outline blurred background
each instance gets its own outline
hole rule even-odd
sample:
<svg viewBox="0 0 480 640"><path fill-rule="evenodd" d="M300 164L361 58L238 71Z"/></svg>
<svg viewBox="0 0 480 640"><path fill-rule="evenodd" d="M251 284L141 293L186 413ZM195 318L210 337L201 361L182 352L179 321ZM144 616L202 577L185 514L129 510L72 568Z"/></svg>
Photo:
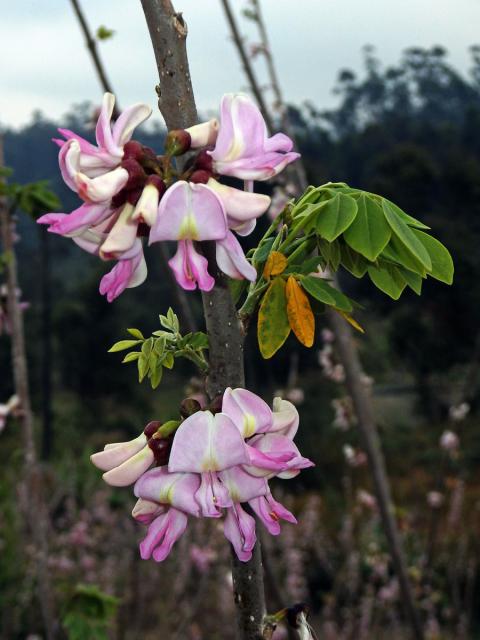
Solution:
<svg viewBox="0 0 480 640"><path fill-rule="evenodd" d="M246 51L275 123L286 116L271 87L266 53L272 54L287 107L288 121L299 145L310 185L339 180L389 198L430 226L451 252L457 269L453 287L427 280L421 298L408 289L396 303L368 282L340 273L344 291L365 306L355 315L367 333L355 336L371 389L411 579L428 638L480 638L479 534L480 530L480 433L478 428L480 349L480 48L480 3L473 0L384 2L347 0L261 1L270 42L267 53L251 16L252 2L232 2ZM186 395L200 391L188 362L166 373L158 391L137 382L134 369L106 350L133 326L147 334L159 328L158 315L173 306L182 317L161 257L155 247L148 252L149 279L142 287L128 290L110 306L98 292L98 282L107 268L75 245L38 227L21 209L16 213L17 252L38 455L43 463L49 522L47 567L55 590L56 619L63 625L59 636L75 639L233 639L229 551L216 522L194 522L163 565L140 561L137 544L144 532L128 515L134 503L131 491L107 488L88 456L108 442L134 438L148 421L168 418ZM398 584L391 565L366 462L331 335L320 318L315 345L308 351L291 338L273 361L261 361L253 330L246 347L247 385L269 401L280 392L297 405L302 420L297 445L317 466L285 486L278 482L275 491L298 517L298 527L285 526L280 537L265 539L268 597L274 603L308 602L319 638L409 638L402 614ZM19 184L48 180L66 212L76 207L76 197L61 181L53 138L60 125L91 139L102 92L71 3L46 0L3 5L0 32L1 75L0 118L6 164ZM23 455L17 415L0 411L0 638L33 640L45 637L36 586L34 550L24 534L21 514ZM155 106L157 74L140 3L83 0L82 7L110 81L121 107L143 100L154 108L154 115L136 138L160 150L165 131ZM205 118L215 113L222 93L249 89L220 2L176 1L189 26L188 49L198 108ZM9 326L5 303L4 272L0 271L0 409L14 394ZM196 327L203 329L200 297L197 293L188 296ZM269 194L282 195L278 184L261 186ZM267 216L258 224L257 239L269 223Z"/></svg>

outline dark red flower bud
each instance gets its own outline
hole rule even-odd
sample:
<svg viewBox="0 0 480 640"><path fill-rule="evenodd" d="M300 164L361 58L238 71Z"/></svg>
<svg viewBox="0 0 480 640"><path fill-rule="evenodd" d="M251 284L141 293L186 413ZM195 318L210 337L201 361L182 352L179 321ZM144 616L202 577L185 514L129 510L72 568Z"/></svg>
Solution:
<svg viewBox="0 0 480 640"><path fill-rule="evenodd" d="M138 187L136 188L130 189L127 193L127 202L134 206L136 205L141 195L143 189L142 187Z"/></svg>
<svg viewBox="0 0 480 640"><path fill-rule="evenodd" d="M155 461L158 466L162 466L168 464L169 456L171 449L173 441L173 434L172 434L166 438L160 438L152 437L148 442L148 446L153 452Z"/></svg>
<svg viewBox="0 0 480 640"><path fill-rule="evenodd" d="M124 159L130 158L136 160L140 162L144 154L144 149L143 145L139 142L134 140L131 140L125 144L123 148L124 150Z"/></svg>
<svg viewBox="0 0 480 640"><path fill-rule="evenodd" d="M196 169L202 169L207 171L212 172L213 162L211 157L206 150L201 150L195 158L194 163Z"/></svg>
<svg viewBox="0 0 480 640"><path fill-rule="evenodd" d="M123 189L120 191L112 197L111 202L111 207L114 209L118 208L124 205L127 200L128 194L127 189Z"/></svg>
<svg viewBox="0 0 480 640"><path fill-rule="evenodd" d="M162 422L158 421L150 421L146 426L143 432L147 437L147 438L151 438L162 425Z"/></svg>
<svg viewBox="0 0 480 640"><path fill-rule="evenodd" d="M208 407L210 411L214 414L221 412L222 408L223 395L217 395L213 400Z"/></svg>
<svg viewBox="0 0 480 640"><path fill-rule="evenodd" d="M212 175L211 173L207 171L202 169L203 170L195 170L191 175L188 180L193 183L200 183L205 184L208 182Z"/></svg>
<svg viewBox="0 0 480 640"><path fill-rule="evenodd" d="M147 176L142 166L135 159L131 158L127 158L122 161L121 166L128 171L129 176L128 180L124 188L128 191L136 188L143 187Z"/></svg>
<svg viewBox="0 0 480 640"><path fill-rule="evenodd" d="M165 150L168 156L175 156L182 155L190 149L191 143L191 137L189 133L182 129L168 131L165 142Z"/></svg>
<svg viewBox="0 0 480 640"><path fill-rule="evenodd" d="M201 405L196 399L192 398L186 398L181 402L180 409L180 415L184 418L186 418L201 410Z"/></svg>

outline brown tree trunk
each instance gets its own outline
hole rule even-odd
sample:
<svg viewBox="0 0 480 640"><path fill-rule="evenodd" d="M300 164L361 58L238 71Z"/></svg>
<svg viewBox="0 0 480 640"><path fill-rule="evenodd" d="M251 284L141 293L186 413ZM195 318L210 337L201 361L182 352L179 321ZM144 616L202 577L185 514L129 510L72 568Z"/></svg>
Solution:
<svg viewBox="0 0 480 640"><path fill-rule="evenodd" d="M141 0L151 38L158 69L160 82L157 91L159 98L159 108L165 120L168 129L185 128L197 123L197 115L186 50L187 27L182 15L175 11L170 0ZM215 263L214 246L210 243L203 243L202 248L209 261L209 270L217 281L211 292L202 294L207 331L209 336L209 373L207 381L207 393L212 398L222 393L227 386L244 386L243 353L243 338L235 308L228 287L226 279L219 271ZM248 563L239 562L232 549L232 568L238 632L240 640L261 640L264 636L264 618L266 613L260 545L257 541L252 558Z"/></svg>

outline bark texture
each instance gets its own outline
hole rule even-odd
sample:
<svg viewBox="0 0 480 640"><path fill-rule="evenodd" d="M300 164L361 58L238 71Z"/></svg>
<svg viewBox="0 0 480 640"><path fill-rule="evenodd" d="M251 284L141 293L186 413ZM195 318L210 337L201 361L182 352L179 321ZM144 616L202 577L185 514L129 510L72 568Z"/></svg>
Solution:
<svg viewBox="0 0 480 640"><path fill-rule="evenodd" d="M186 47L187 26L181 14L176 12L170 0L141 0L151 38L158 69L160 83L157 89L159 108L169 129L186 128L197 123L197 113L189 69ZM222 393L227 386L244 386L243 341L240 325L226 279L217 269L213 243L202 243L202 249L209 262L209 271L217 281L211 292L202 294L207 331L209 336L209 373L207 381L207 392L211 399ZM245 563L239 562L232 550L232 570L237 619L238 637L242 640L263 640L264 634L265 600L260 545L257 541L252 559Z"/></svg>

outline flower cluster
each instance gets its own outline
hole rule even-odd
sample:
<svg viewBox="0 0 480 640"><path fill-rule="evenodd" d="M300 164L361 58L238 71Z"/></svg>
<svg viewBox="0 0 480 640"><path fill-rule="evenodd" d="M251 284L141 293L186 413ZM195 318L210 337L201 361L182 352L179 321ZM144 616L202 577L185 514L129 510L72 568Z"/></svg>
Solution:
<svg viewBox="0 0 480 640"><path fill-rule="evenodd" d="M163 561L187 526L188 516L218 518L225 514L224 533L241 561L249 561L256 541L255 520L242 506L246 502L272 535L280 534L280 520L296 523L295 517L272 496L268 482L273 477L288 479L298 475L301 469L313 466L312 462L302 456L293 442L299 423L298 412L292 403L275 397L272 410L261 398L243 388L229 389L223 395L220 413L198 409L180 423L150 423L139 437L129 442L106 445L104 451L92 455L92 462L104 471L104 480L115 486L125 486L135 483L134 491L138 500L132 514L134 518L148 526L148 534L139 547L143 559L152 557L157 561Z"/></svg>
<svg viewBox="0 0 480 640"><path fill-rule="evenodd" d="M111 302L128 287L135 287L145 280L147 273L141 237L149 236L149 243L168 240L178 242L177 252L169 262L178 283L185 289L211 290L215 282L208 270L208 262L195 245L199 240L216 242L216 261L219 268L231 278L255 280L256 271L246 259L240 244L232 231L246 236L255 228L256 219L269 208L270 197L253 192L252 181L271 178L299 156L291 151L293 142L281 132L269 138L261 112L247 96L228 94L222 98L220 120L213 119L185 130L170 131L166 138L165 155L157 156L153 150L132 139L134 129L151 115L148 105L138 104L127 109L112 123L115 97L106 93L96 127L96 146L68 129L59 129L63 139L54 140L60 146L59 163L64 182L83 200L83 204L71 213L48 213L37 221L49 225L49 231L72 238L81 248L106 260L118 260L117 265L101 280L100 291ZM245 191L218 182L220 174L247 181ZM182 172L173 167L172 159L194 149Z"/></svg>

